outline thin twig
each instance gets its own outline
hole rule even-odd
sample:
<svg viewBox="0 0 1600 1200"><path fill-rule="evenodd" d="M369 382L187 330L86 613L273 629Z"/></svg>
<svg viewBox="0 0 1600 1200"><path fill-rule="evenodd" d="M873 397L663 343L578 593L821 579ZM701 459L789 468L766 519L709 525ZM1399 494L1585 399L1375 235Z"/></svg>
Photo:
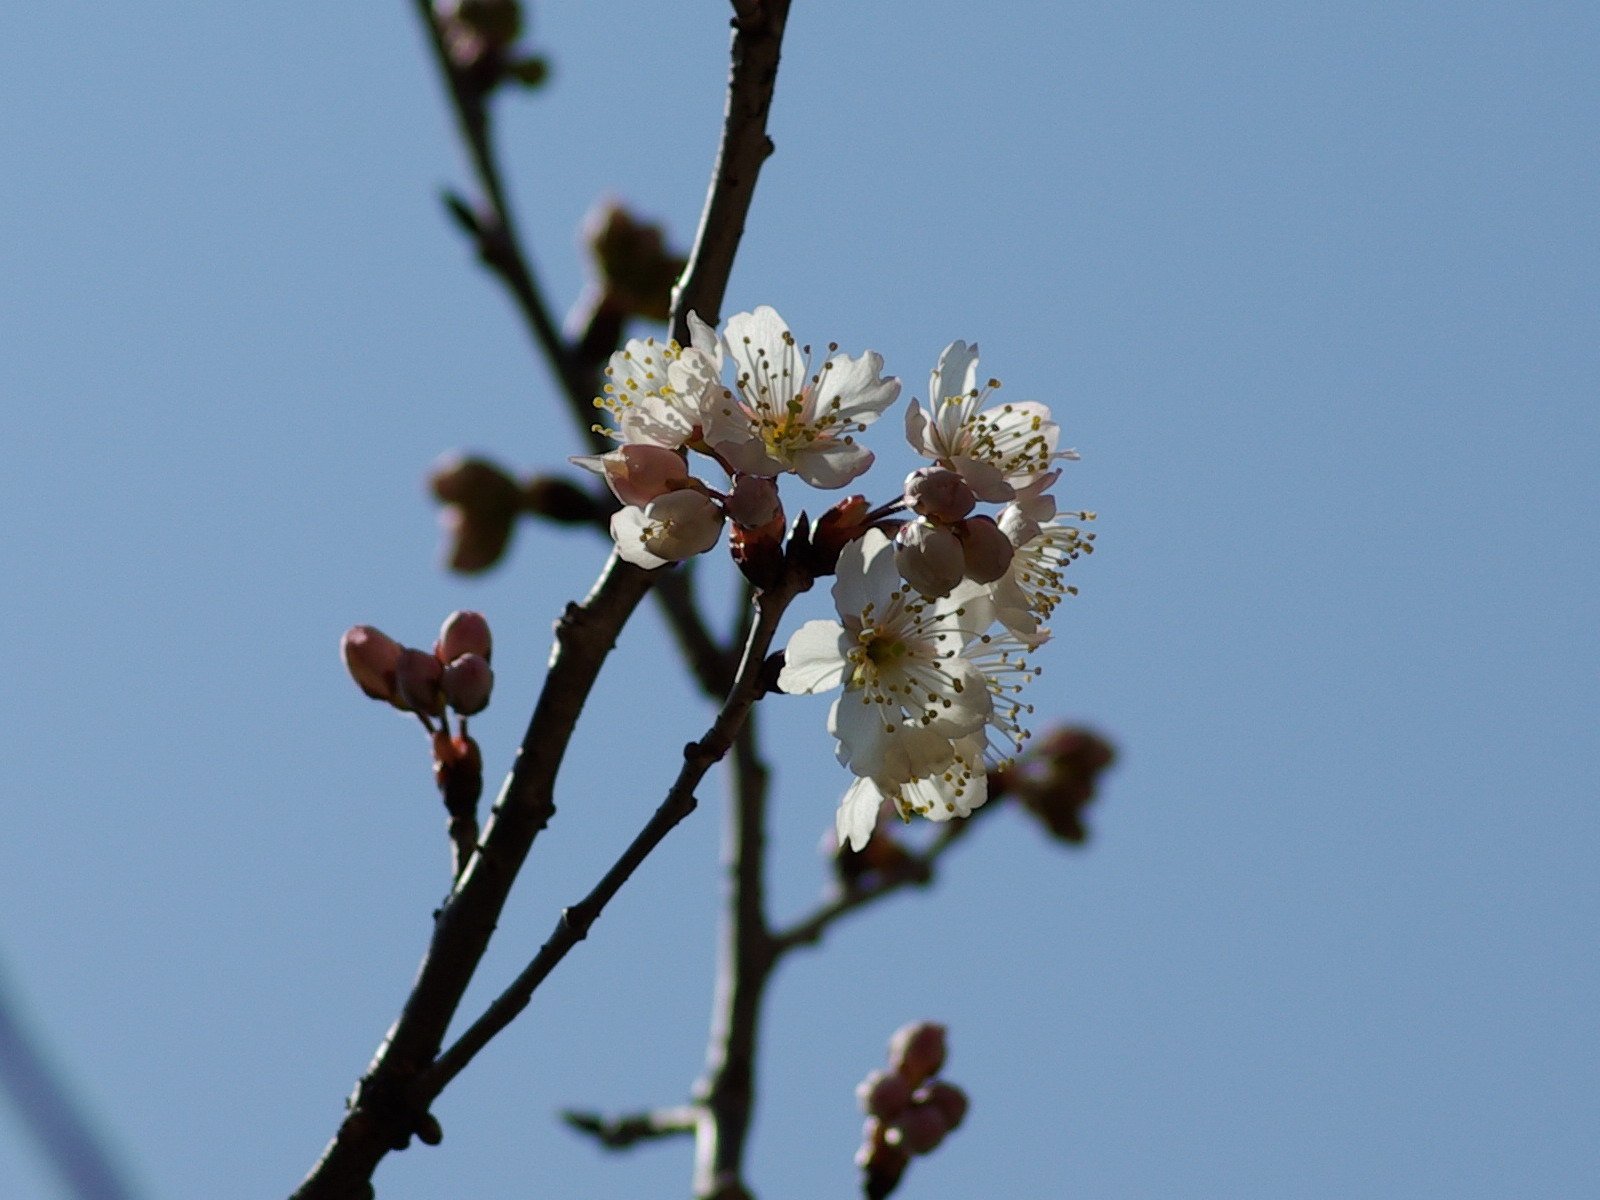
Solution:
<svg viewBox="0 0 1600 1200"><path fill-rule="evenodd" d="M626 1149L643 1142L658 1140L693 1133L700 1118L699 1112L692 1104L607 1118L595 1113L569 1110L561 1114L563 1120L574 1129L592 1137L601 1145L609 1149Z"/></svg>
<svg viewBox="0 0 1600 1200"><path fill-rule="evenodd" d="M936 865L941 857L970 827L968 818L945 825L929 845L919 853L911 855L894 872L885 874L863 886L845 889L816 909L813 913L774 935L774 951L777 958L799 947L818 943L829 928L841 918L879 899L910 886L927 886L934 881Z"/></svg>
<svg viewBox="0 0 1600 1200"><path fill-rule="evenodd" d="M563 911L547 941L509 987L412 1084L408 1094L413 1108L421 1112L446 1085L527 1006L535 990L573 947L584 938L609 901L665 836L698 805L694 792L710 768L728 753L759 697L765 659L780 621L791 600L811 584L808 578L796 576L758 599L758 620L745 647L735 683L708 732L699 740L684 747L684 763L658 809L596 886L579 903Z"/></svg>
<svg viewBox="0 0 1600 1200"><path fill-rule="evenodd" d="M520 238L493 147L490 112L483 92L468 87L452 61L431 0L414 0L418 16L426 30L441 77L445 80L458 127L484 198L483 211L452 203L457 219L473 229L482 261L504 281L536 342L556 376L566 402L591 445L605 449L605 439L589 430L594 382L572 355L546 303L530 258Z"/></svg>
<svg viewBox="0 0 1600 1200"><path fill-rule="evenodd" d="M557 626L555 654L514 765L503 786L477 851L436 916L431 944L405 1006L361 1080L338 1132L295 1195L295 1200L347 1200L368 1195L370 1175L387 1151L404 1147L412 1135L432 1133L425 1109L418 1110L406 1096L410 1083L432 1061L489 940L511 886L534 839L554 813L553 785L573 729L601 666L623 626L651 585L651 575L612 556L590 596L581 604L571 604Z"/></svg>
<svg viewBox="0 0 1600 1200"><path fill-rule="evenodd" d="M711 325L721 324L721 305L762 164L775 148L766 131L790 0L737 0L730 53L731 68L723 131L706 201L687 268L674 289L671 310L671 335L683 345L689 342L688 314L692 312Z"/></svg>

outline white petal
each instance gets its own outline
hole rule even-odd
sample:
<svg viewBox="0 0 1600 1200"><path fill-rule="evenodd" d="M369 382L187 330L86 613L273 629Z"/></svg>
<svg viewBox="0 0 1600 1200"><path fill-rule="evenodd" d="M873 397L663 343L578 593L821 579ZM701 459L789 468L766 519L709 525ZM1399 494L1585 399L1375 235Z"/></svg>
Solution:
<svg viewBox="0 0 1600 1200"><path fill-rule="evenodd" d="M760 306L753 313L737 314L726 322L725 338L738 378L738 385L750 404L771 412L781 412L788 403L802 393L806 384L804 362L786 324L776 311L767 306Z"/></svg>
<svg viewBox="0 0 1600 1200"><path fill-rule="evenodd" d="M814 400L815 412L818 416L831 412L842 419L864 425L872 423L899 396L900 384L897 378L879 379L883 361L880 355L870 351L857 358L839 355L828 361L822 369Z"/></svg>
<svg viewBox="0 0 1600 1200"><path fill-rule="evenodd" d="M931 439L929 419L922 409L918 401L913 400L906 411L905 426L907 439L912 448L919 454L930 459L938 458L939 454Z"/></svg>
<svg viewBox="0 0 1600 1200"><path fill-rule="evenodd" d="M837 612L842 616L858 617L870 605L884 607L899 578L894 568L890 540L881 530L869 529L862 537L847 544L841 552L837 568L837 577L832 593Z"/></svg>
<svg viewBox="0 0 1600 1200"><path fill-rule="evenodd" d="M964 341L954 341L943 351L930 380L930 408L937 411L941 400L963 396L974 389L978 359L978 348L976 344L969 346Z"/></svg>
<svg viewBox="0 0 1600 1200"><path fill-rule="evenodd" d="M630 564L644 568L651 569L665 565L668 560L653 553L644 546L643 534L651 523L642 508L629 506L621 509L613 515L610 521L610 530L620 556Z"/></svg>
<svg viewBox="0 0 1600 1200"><path fill-rule="evenodd" d="M870 778L862 777L857 779L842 798L836 814L836 834L840 843L858 851L864 848L874 831L884 797L878 785Z"/></svg>
<svg viewBox="0 0 1600 1200"><path fill-rule="evenodd" d="M811 694L831 689L842 682L847 661L845 657L850 640L843 627L834 621L815 620L807 622L792 634L785 652L785 665L779 675L778 686L788 694Z"/></svg>
<svg viewBox="0 0 1600 1200"><path fill-rule="evenodd" d="M838 438L825 438L816 441L794 455L793 469L798 477L811 486L821 489L830 489L842 487L868 470L874 461L874 453L857 443Z"/></svg>

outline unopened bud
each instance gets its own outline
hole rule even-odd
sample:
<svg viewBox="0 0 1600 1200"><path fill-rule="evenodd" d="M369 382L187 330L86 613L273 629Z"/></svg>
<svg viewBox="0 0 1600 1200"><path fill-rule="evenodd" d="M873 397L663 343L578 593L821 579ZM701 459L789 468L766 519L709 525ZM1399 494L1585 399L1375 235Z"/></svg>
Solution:
<svg viewBox="0 0 1600 1200"><path fill-rule="evenodd" d="M905 524L895 534L894 547L896 569L902 578L925 597L939 598L948 596L961 581L966 567L963 546L956 532L951 528L919 519Z"/></svg>
<svg viewBox="0 0 1600 1200"><path fill-rule="evenodd" d="M922 467L906 477L903 500L907 508L919 514L941 522L953 522L967 516L976 504L976 497L968 483L958 473L942 467Z"/></svg>
<svg viewBox="0 0 1600 1200"><path fill-rule="evenodd" d="M950 1128L942 1111L930 1105L913 1105L900 1114L892 1123L888 1131L887 1138L892 1144L900 1145L912 1154L927 1154L938 1146Z"/></svg>
<svg viewBox="0 0 1600 1200"><path fill-rule="evenodd" d="M818 518L804 547L803 563L814 576L834 574L837 568L838 557L845 545L863 535L868 527L864 520L870 513L869 503L863 495L854 495L838 502Z"/></svg>
<svg viewBox="0 0 1600 1200"><path fill-rule="evenodd" d="M661 226L637 220L619 204L608 199L592 210L586 222L585 238L602 282L605 303L619 311L663 322L669 315L671 287L685 266L685 259L668 251Z"/></svg>
<svg viewBox="0 0 1600 1200"><path fill-rule="evenodd" d="M1014 791L1025 808L1041 820L1053 836L1076 845L1085 842L1089 835L1083 819L1085 811L1094 798L1100 774L1116 760L1115 748L1101 736L1087 729L1062 728L1040 740L995 779L1000 791Z"/></svg>
<svg viewBox="0 0 1600 1200"><path fill-rule="evenodd" d="M1004 575L1012 560L1014 549L1012 542L991 517L981 515L968 518L957 525L955 531L960 540L964 555L965 576L979 583L991 583Z"/></svg>
<svg viewBox="0 0 1600 1200"><path fill-rule="evenodd" d="M875 1118L868 1118L863 1131L863 1141L855 1156L855 1164L863 1170L863 1191L867 1200L882 1200L893 1192L898 1185L909 1162L909 1154L901 1145L890 1143L887 1126Z"/></svg>
<svg viewBox="0 0 1600 1200"><path fill-rule="evenodd" d="M430 487L436 497L442 502L477 507L514 507L518 502L521 490L515 479L493 462L479 457L450 454L438 461L429 476Z"/></svg>
<svg viewBox="0 0 1600 1200"><path fill-rule="evenodd" d="M508 46L520 35L522 24L522 14L518 0L458 0L454 3L440 6L440 17L452 18L470 27L491 43L501 47Z"/></svg>
<svg viewBox="0 0 1600 1200"><path fill-rule="evenodd" d="M435 654L442 663L449 663L463 655L478 655L487 662L492 658L492 638L488 622L482 614L474 611L458 610L450 615L444 622L435 648Z"/></svg>
<svg viewBox="0 0 1600 1200"><path fill-rule="evenodd" d="M493 687L493 672L488 662L477 654L465 654L451 661L443 670L440 684L445 699L451 708L463 716L475 715L487 707Z"/></svg>
<svg viewBox="0 0 1600 1200"><path fill-rule="evenodd" d="M913 1087L900 1074L877 1068L857 1086L856 1096L863 1110L870 1115L885 1119L891 1119L900 1113L911 1101Z"/></svg>
<svg viewBox="0 0 1600 1200"><path fill-rule="evenodd" d="M440 685L444 667L433 654L405 647L398 656L396 668L396 691L400 707L420 714L436 716L443 713L444 699Z"/></svg>
<svg viewBox="0 0 1600 1200"><path fill-rule="evenodd" d="M725 505L729 517L738 524L750 528L765 526L776 518L781 521L783 516L780 498L775 480L763 476L739 475Z"/></svg>
<svg viewBox="0 0 1600 1200"><path fill-rule="evenodd" d="M374 627L362 625L351 628L341 638L341 653L347 669L360 688L370 697L392 703L396 702L396 665L403 647Z"/></svg>
<svg viewBox="0 0 1600 1200"><path fill-rule="evenodd" d="M945 1118L947 1129L953 1130L961 1124L969 1108L969 1101L963 1090L952 1084L936 1079L917 1091L916 1098L917 1103L929 1105L939 1110Z"/></svg>
<svg viewBox="0 0 1600 1200"><path fill-rule="evenodd" d="M915 1022L902 1027L891 1038L889 1049L890 1066L915 1087L938 1073L946 1059L946 1030L943 1025L931 1022Z"/></svg>
<svg viewBox="0 0 1600 1200"><path fill-rule="evenodd" d="M522 506L522 488L508 473L485 459L452 455L442 460L430 474L429 483L434 495L448 505L441 519L451 539L448 560L451 569L464 573L477 573L495 564L503 554L511 536L514 521Z"/></svg>

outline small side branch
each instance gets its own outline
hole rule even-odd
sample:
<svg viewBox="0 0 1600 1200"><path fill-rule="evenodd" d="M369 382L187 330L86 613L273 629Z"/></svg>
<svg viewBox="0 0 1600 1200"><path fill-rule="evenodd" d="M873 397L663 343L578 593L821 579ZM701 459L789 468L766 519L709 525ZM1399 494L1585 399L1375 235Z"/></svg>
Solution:
<svg viewBox="0 0 1600 1200"><path fill-rule="evenodd" d="M970 828L968 819L948 823L922 852L910 855L891 873L883 875L864 885L847 888L817 908L813 913L774 935L775 954L779 957L802 946L818 944L829 928L842 918L886 896L911 886L924 887L934 882L936 865L945 852Z"/></svg>
<svg viewBox="0 0 1600 1200"><path fill-rule="evenodd" d="M687 1105L607 1118L595 1113L569 1110L561 1114L563 1120L574 1129L591 1137L607 1149L626 1149L643 1142L659 1140L693 1133L699 1118L699 1110Z"/></svg>

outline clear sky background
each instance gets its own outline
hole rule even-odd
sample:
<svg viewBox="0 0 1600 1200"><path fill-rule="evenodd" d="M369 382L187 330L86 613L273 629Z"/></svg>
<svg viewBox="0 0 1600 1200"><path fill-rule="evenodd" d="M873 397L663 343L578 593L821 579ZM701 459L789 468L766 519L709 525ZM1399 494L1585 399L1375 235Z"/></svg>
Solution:
<svg viewBox="0 0 1600 1200"><path fill-rule="evenodd" d="M727 310L774 304L805 341L879 350L913 396L948 340L975 340L1009 396L1048 401L1084 458L1063 479L1063 503L1099 510L1100 547L1058 619L1039 708L1100 727L1122 747L1083 851L1064 851L1006 812L951 856L937 889L892 900L786 965L773 990L751 1177L765 1200L854 1195L855 1085L906 1019L945 1020L972 1116L938 1155L913 1165L903 1196L1227 1200L1573 1197L1600 1193L1597 549L1600 11L1587 2L1179 3L1024 6L795 0L764 171ZM449 863L418 729L356 693L336 658L339 633L359 621L423 643L453 607L481 608L495 624L500 687L477 732L497 779L526 720L559 606L587 590L605 550L594 536L525 526L505 567L476 582L445 576L423 472L447 448L479 448L531 472L579 448L509 307L439 211L437 188L467 179L420 34L405 3L150 3L7 5L0 152L0 609L7 632L0 950L4 982L147 1198L285 1196L313 1160L410 982ZM682 1100L703 1058L717 890L718 790L645 868L515 1026L437 1105L446 1141L389 1158L377 1178L383 1198L685 1195L686 1142L607 1157L553 1120L563 1105L618 1110ZM575 229L596 198L612 193L690 238L721 121L727 7L702 3L539 4L531 30L557 71L548 90L500 102L511 189L558 307L583 286ZM652 612L630 628L581 728L557 803L468 1008L512 975L650 811L710 711L684 689ZM816 701L775 699L763 708L778 763L773 909L797 915L824 886L816 845L843 787ZM11 1113L0 1108L0 1196L57 1196ZM871 442L893 460L894 416Z"/></svg>

